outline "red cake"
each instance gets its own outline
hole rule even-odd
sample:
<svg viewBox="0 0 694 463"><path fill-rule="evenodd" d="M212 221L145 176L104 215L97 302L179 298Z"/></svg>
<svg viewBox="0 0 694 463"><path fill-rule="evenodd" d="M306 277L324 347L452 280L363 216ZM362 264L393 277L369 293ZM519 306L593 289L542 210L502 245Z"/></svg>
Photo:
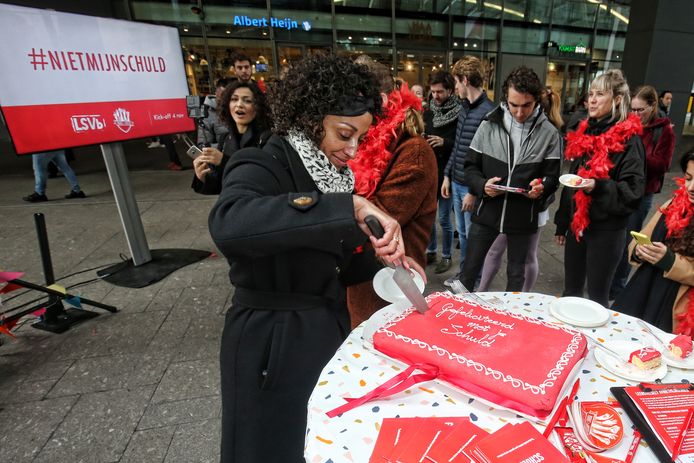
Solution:
<svg viewBox="0 0 694 463"><path fill-rule="evenodd" d="M519 412L542 419L551 413L565 385L574 375L578 364L587 354L586 338L580 333L560 326L486 306L445 293L435 293L426 298L431 309L422 315L411 308L382 327L374 334L373 343L376 349L408 364L434 364L440 369L438 377L488 401Z"/></svg>
<svg viewBox="0 0 694 463"><path fill-rule="evenodd" d="M659 351L652 347L645 347L635 351L630 354L629 362L640 368L638 369L646 370L658 368L661 364L662 357Z"/></svg>
<svg viewBox="0 0 694 463"><path fill-rule="evenodd" d="M673 355L674 356L681 359L685 358L691 354L692 350L692 340L690 336L684 335L678 335L672 339L668 345L668 348Z"/></svg>

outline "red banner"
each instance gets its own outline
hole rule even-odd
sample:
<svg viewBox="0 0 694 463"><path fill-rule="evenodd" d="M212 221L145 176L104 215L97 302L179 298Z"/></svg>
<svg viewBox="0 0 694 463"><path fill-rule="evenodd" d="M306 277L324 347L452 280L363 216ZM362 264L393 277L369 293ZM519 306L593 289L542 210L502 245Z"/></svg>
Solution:
<svg viewBox="0 0 694 463"><path fill-rule="evenodd" d="M6 106L2 108L18 154L27 154L69 147L97 144L195 130L194 121L188 117L185 97L172 99L42 105Z"/></svg>

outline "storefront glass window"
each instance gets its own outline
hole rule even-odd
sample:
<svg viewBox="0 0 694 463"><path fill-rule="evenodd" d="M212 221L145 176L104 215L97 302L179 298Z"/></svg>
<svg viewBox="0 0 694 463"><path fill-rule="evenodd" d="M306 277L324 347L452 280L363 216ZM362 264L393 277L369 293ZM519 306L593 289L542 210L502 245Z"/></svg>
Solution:
<svg viewBox="0 0 694 463"><path fill-rule="evenodd" d="M592 30L594 24L596 11L598 8L598 4L585 0L563 0L554 2L552 13L552 21L554 26L563 26L584 27Z"/></svg>
<svg viewBox="0 0 694 463"><path fill-rule="evenodd" d="M535 55L545 55L548 29L546 27L538 26L534 27L526 24L505 23L502 36L502 52L511 53Z"/></svg>
<svg viewBox="0 0 694 463"><path fill-rule="evenodd" d="M448 40L448 19L442 20L434 20L402 18L396 18L395 24L397 44L398 48L415 48L438 49L446 49Z"/></svg>
<svg viewBox="0 0 694 463"><path fill-rule="evenodd" d="M398 11L412 11L424 13L432 13L447 14L450 3L448 0L396 0L395 9L396 7L396 15Z"/></svg>

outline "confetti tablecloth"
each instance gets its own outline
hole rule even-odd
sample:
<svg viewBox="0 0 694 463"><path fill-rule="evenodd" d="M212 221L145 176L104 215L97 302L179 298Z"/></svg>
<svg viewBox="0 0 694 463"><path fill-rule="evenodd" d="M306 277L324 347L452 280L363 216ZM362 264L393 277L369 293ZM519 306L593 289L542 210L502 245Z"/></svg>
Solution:
<svg viewBox="0 0 694 463"><path fill-rule="evenodd" d="M372 390L403 370L403 365L371 349L365 348L362 337L364 323L351 333L322 372L309 401L305 453L306 462L314 463L368 462L383 419L388 417L461 416L468 417L477 425L489 432L496 431L508 422L517 423L525 420L513 412L492 407L459 390L437 381L425 382L385 399L374 400L334 418L327 418L326 412L344 404L344 397L359 397ZM581 383L578 395L579 400L606 400L610 395L609 387L638 384L613 375L596 362L591 346L590 351L578 372ZM496 298L507 310L553 323L561 323L549 314L549 303L556 297L532 293L482 293L483 298ZM645 341L649 338L633 317L611 311L608 323L598 328L580 328L572 327L602 341L620 340ZM678 382L684 379L694 382L694 371L668 367L668 373L662 382ZM658 463L643 440L635 460L640 463ZM528 368L532 368L532 359L528 359Z"/></svg>

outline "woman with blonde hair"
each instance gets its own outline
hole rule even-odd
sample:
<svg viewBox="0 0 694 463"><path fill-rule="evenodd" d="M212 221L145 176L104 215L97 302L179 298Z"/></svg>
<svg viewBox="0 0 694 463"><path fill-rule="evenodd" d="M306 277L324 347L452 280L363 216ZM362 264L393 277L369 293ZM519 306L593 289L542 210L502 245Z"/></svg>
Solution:
<svg viewBox="0 0 694 463"><path fill-rule="evenodd" d="M630 214L637 209L645 188L644 150L640 137L642 131L641 120L631 112L629 87L620 70L609 70L592 81L590 87L588 101L588 119L581 122L577 130L568 134L564 157L571 163L569 171L585 179L580 188L564 188L559 208L555 216L557 245L565 245L565 287L563 295L581 297L587 285L588 298L607 307L609 289L625 244L625 232Z"/></svg>
<svg viewBox="0 0 694 463"><path fill-rule="evenodd" d="M363 196L398 221L402 228L402 235L407 243L408 255L421 267L426 266L426 251L437 208L437 162L432 148L422 136L424 125L421 113L421 100L409 90L406 82L397 90L388 68L363 55L356 62L366 65L379 79L384 113L371 128L357 151L356 158L349 164L355 175L355 192ZM347 297L352 326L357 326L375 312L388 304L376 294L371 281L361 283L348 287Z"/></svg>

